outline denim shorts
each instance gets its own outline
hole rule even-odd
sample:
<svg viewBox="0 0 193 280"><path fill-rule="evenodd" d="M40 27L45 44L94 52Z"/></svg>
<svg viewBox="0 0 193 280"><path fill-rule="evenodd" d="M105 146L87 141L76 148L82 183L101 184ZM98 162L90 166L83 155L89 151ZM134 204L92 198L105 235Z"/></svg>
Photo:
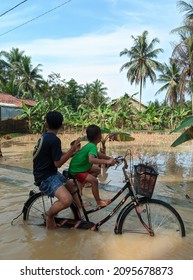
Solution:
<svg viewBox="0 0 193 280"><path fill-rule="evenodd" d="M62 174L58 172L57 174L53 175L42 181L39 187L40 191L44 194L49 196L54 197L55 195L56 190L61 186L65 184L68 178L63 175Z"/></svg>

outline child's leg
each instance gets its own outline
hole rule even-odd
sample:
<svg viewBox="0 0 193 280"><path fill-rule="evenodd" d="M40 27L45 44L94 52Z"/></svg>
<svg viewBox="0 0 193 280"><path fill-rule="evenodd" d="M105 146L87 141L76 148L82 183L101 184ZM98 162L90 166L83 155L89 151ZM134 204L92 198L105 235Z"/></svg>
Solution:
<svg viewBox="0 0 193 280"><path fill-rule="evenodd" d="M89 169L89 173L94 176L97 177L98 177L98 176L101 172L101 170L99 166L97 165L91 165L93 166ZM88 182L84 184L84 187L87 188L92 187L92 184Z"/></svg>
<svg viewBox="0 0 193 280"><path fill-rule="evenodd" d="M94 197L96 201L99 206L105 206L109 204L110 202L110 200L103 200L100 198L98 186L98 181L96 177L90 174L88 174L85 181L87 184L87 182L91 183L92 187L92 192Z"/></svg>
<svg viewBox="0 0 193 280"><path fill-rule="evenodd" d="M101 168L97 165L92 165L92 166L89 171L90 174L96 177L98 177L98 176L101 172Z"/></svg>
<svg viewBox="0 0 193 280"><path fill-rule="evenodd" d="M80 196L82 196L82 190L84 186L84 184L80 182L77 179L75 185L74 182L72 180L68 180L66 186L68 190L69 190L73 197L73 199L80 210L82 207L81 202L79 198L79 196L77 192L78 191L79 191ZM84 207L86 207L92 205L90 202L83 202ZM77 189L78 187L78 190Z"/></svg>

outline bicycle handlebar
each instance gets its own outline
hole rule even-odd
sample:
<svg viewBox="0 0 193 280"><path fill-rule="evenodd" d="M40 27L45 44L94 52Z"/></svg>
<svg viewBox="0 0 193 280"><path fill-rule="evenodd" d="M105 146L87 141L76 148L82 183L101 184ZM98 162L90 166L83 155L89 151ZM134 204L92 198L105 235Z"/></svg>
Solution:
<svg viewBox="0 0 193 280"><path fill-rule="evenodd" d="M129 178L129 177L126 171L128 168L128 164L126 158L129 153L128 154L128 149L125 155L126 156L119 156L114 159L117 161L117 167L121 164L123 163L124 164L122 168L125 179L126 180L130 179Z"/></svg>

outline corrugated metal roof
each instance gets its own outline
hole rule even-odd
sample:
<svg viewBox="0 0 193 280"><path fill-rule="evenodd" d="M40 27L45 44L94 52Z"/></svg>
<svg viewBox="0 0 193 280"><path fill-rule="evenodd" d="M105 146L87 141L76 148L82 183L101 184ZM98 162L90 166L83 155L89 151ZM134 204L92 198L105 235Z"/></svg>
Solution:
<svg viewBox="0 0 193 280"><path fill-rule="evenodd" d="M26 105L30 106L34 106L36 103L35 101L27 99L19 99L9 94L4 93L0 93L0 105L3 106L10 106L8 107L12 106L15 107L22 108L22 100Z"/></svg>
<svg viewBox="0 0 193 280"><path fill-rule="evenodd" d="M21 99L21 101L23 101L26 105L31 106L33 106L37 103L33 100L25 99Z"/></svg>

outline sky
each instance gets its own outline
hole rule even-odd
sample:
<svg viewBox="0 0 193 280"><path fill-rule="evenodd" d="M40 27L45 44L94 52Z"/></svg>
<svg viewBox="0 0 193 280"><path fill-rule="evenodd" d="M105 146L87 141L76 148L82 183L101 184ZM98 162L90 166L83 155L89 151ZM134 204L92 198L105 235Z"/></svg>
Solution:
<svg viewBox="0 0 193 280"><path fill-rule="evenodd" d="M79 84L91 83L97 79L101 81L107 89L108 95L111 99L119 98L126 93L131 95L139 92L139 86L132 85L127 81L126 70L120 72L120 67L130 59L126 56L120 57L120 52L125 48L130 49L133 44L132 36L136 37L140 35L147 29L149 42L156 37L159 39L160 43L155 45L156 48L161 48L165 51L157 56L157 60L162 63L168 63L172 52L172 42L178 42L178 35L171 34L171 30L182 25L183 15L180 11L177 5L178 1L174 0L79 0L56 0L52 1L42 0L9 0L1 1L0 10L0 50L9 51L13 48L19 48L20 51L24 51L26 55L31 57L33 66L34 67L41 63L42 74L45 80L52 73L59 73L62 79L68 81L72 78L76 80ZM143 90L142 102L146 104L150 101L155 101L157 98L160 102L164 100L165 93L160 94L155 96L155 92L163 85L158 83L152 84L147 80L146 86ZM139 93L134 97L139 100Z"/></svg>

